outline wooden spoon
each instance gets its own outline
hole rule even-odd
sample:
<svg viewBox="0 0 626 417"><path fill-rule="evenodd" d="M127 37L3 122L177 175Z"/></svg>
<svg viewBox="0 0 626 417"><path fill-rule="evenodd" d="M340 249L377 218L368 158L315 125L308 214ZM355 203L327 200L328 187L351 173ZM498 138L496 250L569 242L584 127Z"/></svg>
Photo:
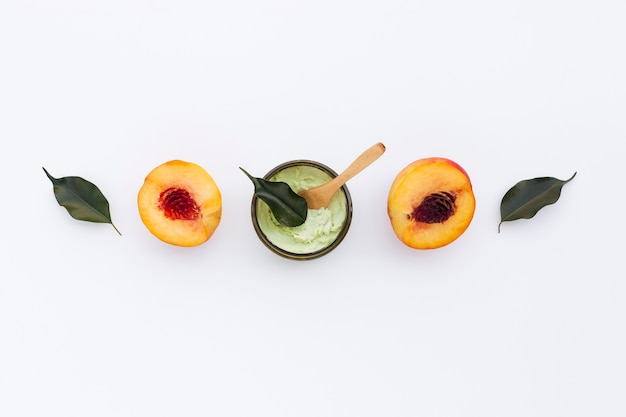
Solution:
<svg viewBox="0 0 626 417"><path fill-rule="evenodd" d="M301 191L299 195L305 198L309 209L316 209L328 207L330 201L338 189L343 186L346 182L364 169L381 156L384 152L386 148L383 144L379 142L363 152L360 156L340 174L336 177L328 182L316 187L306 190Z"/></svg>

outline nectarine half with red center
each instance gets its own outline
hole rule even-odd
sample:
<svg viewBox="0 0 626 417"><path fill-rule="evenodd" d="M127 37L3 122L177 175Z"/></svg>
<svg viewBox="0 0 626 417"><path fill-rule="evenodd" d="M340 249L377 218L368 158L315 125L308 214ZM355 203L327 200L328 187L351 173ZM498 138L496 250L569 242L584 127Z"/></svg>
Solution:
<svg viewBox="0 0 626 417"><path fill-rule="evenodd" d="M221 219L222 205L221 193L212 177L201 167L194 163L177 160L172 160L156 167L147 176L138 194L138 207L140 216L144 224L152 234L164 242L180 246L196 246L205 242L213 235Z"/></svg>
<svg viewBox="0 0 626 417"><path fill-rule="evenodd" d="M444 246L457 239L468 227L473 217L475 209L475 199L469 177L464 169L454 161L439 157L431 157L414 161L399 172L392 184L388 197L388 213L393 230L399 239L408 246L417 249L432 249Z"/></svg>

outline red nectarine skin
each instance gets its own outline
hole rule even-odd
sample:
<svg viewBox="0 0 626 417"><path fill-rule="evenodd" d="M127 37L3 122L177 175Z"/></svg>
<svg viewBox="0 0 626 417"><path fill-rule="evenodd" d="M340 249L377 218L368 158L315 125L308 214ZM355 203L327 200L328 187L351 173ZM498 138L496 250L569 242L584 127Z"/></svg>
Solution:
<svg viewBox="0 0 626 417"><path fill-rule="evenodd" d="M475 210L475 200L470 180L465 170L457 163L446 158L432 157L418 160L408 165L397 175L392 184L388 198L388 214L394 231L400 240L408 246L417 249L432 249L446 245L457 239L466 229L471 221Z"/></svg>

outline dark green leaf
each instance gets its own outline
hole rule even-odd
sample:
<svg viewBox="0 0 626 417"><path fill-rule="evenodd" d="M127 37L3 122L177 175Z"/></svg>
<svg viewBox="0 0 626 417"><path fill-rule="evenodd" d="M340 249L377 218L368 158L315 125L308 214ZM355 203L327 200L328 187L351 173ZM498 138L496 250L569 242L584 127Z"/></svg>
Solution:
<svg viewBox="0 0 626 417"><path fill-rule="evenodd" d="M288 227L294 227L303 224L307 218L308 210L306 200L301 196L294 192L286 182L270 181L252 176L242 168L240 168L248 177L254 185L255 191L255 195L260 199L267 203L275 218L282 224Z"/></svg>
<svg viewBox="0 0 626 417"><path fill-rule="evenodd" d="M503 222L521 219L531 219L542 208L558 201L563 185L575 178L576 172L567 180L561 180L551 177L542 177L521 181L507 191L502 200L500 208L501 220L498 226L498 232L500 231L500 227Z"/></svg>
<svg viewBox="0 0 626 417"><path fill-rule="evenodd" d="M108 201L96 185L82 178L74 176L59 178L52 177L45 168L42 169L53 184L53 189L56 199L60 206L65 207L70 215L74 218L80 220L98 223L110 223L120 236L121 234L112 222L110 214Z"/></svg>

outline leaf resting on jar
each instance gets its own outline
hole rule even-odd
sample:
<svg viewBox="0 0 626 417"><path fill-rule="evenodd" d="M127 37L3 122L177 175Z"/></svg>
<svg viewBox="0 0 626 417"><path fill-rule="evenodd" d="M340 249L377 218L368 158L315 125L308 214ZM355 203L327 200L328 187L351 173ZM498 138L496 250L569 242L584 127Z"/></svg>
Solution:
<svg viewBox="0 0 626 417"><path fill-rule="evenodd" d="M253 183L256 197L262 200L268 205L274 216L283 226L292 227L299 226L305 222L308 212L308 207L305 199L293 191L287 183L278 181L269 181L262 178L254 177L240 167L240 168Z"/></svg>
<svg viewBox="0 0 626 417"><path fill-rule="evenodd" d="M521 219L531 219L542 208L558 201L563 185L575 178L576 172L568 180L561 180L551 177L540 177L521 181L507 191L501 202L500 208L501 220L498 226L498 232L500 232L500 227L503 222Z"/></svg>
<svg viewBox="0 0 626 417"><path fill-rule="evenodd" d="M55 197L59 205L65 207L70 215L75 219L85 221L97 223L106 223L111 224L118 234L122 235L113 223L111 219L108 201L96 185L80 177L72 176L57 178L52 177L44 167L43 170L52 183Z"/></svg>

